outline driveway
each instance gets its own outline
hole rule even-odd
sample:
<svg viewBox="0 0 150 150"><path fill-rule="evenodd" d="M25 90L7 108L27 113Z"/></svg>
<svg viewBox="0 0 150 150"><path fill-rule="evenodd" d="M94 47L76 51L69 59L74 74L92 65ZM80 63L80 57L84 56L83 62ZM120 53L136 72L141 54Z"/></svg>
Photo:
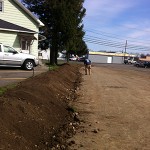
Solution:
<svg viewBox="0 0 150 150"><path fill-rule="evenodd" d="M42 66L38 66L36 67L35 67L34 71L32 70L33 71L28 71L16 68L0 68L0 87L6 86L10 84L16 83L26 79L32 77L41 73L44 72L48 71L48 68Z"/></svg>

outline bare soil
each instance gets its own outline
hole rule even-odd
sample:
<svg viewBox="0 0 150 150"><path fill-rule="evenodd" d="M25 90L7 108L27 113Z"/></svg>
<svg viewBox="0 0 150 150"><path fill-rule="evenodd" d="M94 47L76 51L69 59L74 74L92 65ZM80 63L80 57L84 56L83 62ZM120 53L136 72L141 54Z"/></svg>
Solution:
<svg viewBox="0 0 150 150"><path fill-rule="evenodd" d="M150 150L150 81L150 69L146 68L137 68L131 65L99 64L100 65L92 64L92 75L84 75L84 70L83 66L74 64L70 65L67 64L54 71L49 71L32 78L27 79L19 84L14 89L8 90L5 94L0 97L0 150L71 150Z"/></svg>
<svg viewBox="0 0 150 150"><path fill-rule="evenodd" d="M62 149L67 149L66 139L71 137L74 133L74 128L72 125L74 121L74 114L73 110L69 104L72 100L76 98L74 92L77 86L79 80L78 79L80 76L79 69L79 65L74 65L64 64L66 65L59 66L59 68L54 71L49 71L28 79L24 81L19 83L15 88L9 90L4 94L0 98L0 150L39 150Z"/></svg>
<svg viewBox="0 0 150 150"><path fill-rule="evenodd" d="M80 72L84 75L82 85L78 91L79 98L74 102L74 106L77 110L79 114L80 122L80 127L77 131L75 136L68 141L73 141L73 143L70 147L71 150L150 150L150 81L150 69L141 68L137 68L131 65L117 65L113 64L107 65L102 64L100 65L96 65L92 67L92 76L85 75L82 67Z"/></svg>

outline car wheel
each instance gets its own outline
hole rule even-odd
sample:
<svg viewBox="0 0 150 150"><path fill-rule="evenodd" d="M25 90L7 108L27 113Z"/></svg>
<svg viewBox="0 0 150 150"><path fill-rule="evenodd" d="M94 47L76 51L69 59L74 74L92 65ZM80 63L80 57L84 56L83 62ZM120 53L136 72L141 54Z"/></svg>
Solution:
<svg viewBox="0 0 150 150"><path fill-rule="evenodd" d="M26 60L24 63L24 69L28 70L32 70L34 67L34 62L31 60Z"/></svg>

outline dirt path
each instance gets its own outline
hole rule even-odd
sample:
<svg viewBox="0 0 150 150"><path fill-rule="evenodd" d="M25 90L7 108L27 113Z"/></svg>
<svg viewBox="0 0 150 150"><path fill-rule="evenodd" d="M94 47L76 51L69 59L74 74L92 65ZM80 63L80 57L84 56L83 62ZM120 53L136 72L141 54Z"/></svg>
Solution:
<svg viewBox="0 0 150 150"><path fill-rule="evenodd" d="M72 150L150 150L150 81L150 70L144 70L144 68L140 68L138 69L132 66L129 67L120 65L121 66L107 66L102 65L98 66L94 66L92 69L92 76L83 75L83 80L81 88L79 92L80 97L74 104L78 111L81 121L80 128L72 139L76 143L69 147ZM84 75L84 71L82 67L81 72Z"/></svg>

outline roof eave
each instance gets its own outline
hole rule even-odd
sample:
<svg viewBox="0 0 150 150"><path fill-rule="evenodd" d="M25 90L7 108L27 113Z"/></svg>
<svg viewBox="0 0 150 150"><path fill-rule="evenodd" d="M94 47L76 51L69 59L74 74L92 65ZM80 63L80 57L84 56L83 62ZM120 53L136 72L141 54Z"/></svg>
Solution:
<svg viewBox="0 0 150 150"><path fill-rule="evenodd" d="M6 31L17 32L26 33L30 33L35 34L39 32L32 32L28 31L16 30L8 29L0 28L1 31Z"/></svg>

